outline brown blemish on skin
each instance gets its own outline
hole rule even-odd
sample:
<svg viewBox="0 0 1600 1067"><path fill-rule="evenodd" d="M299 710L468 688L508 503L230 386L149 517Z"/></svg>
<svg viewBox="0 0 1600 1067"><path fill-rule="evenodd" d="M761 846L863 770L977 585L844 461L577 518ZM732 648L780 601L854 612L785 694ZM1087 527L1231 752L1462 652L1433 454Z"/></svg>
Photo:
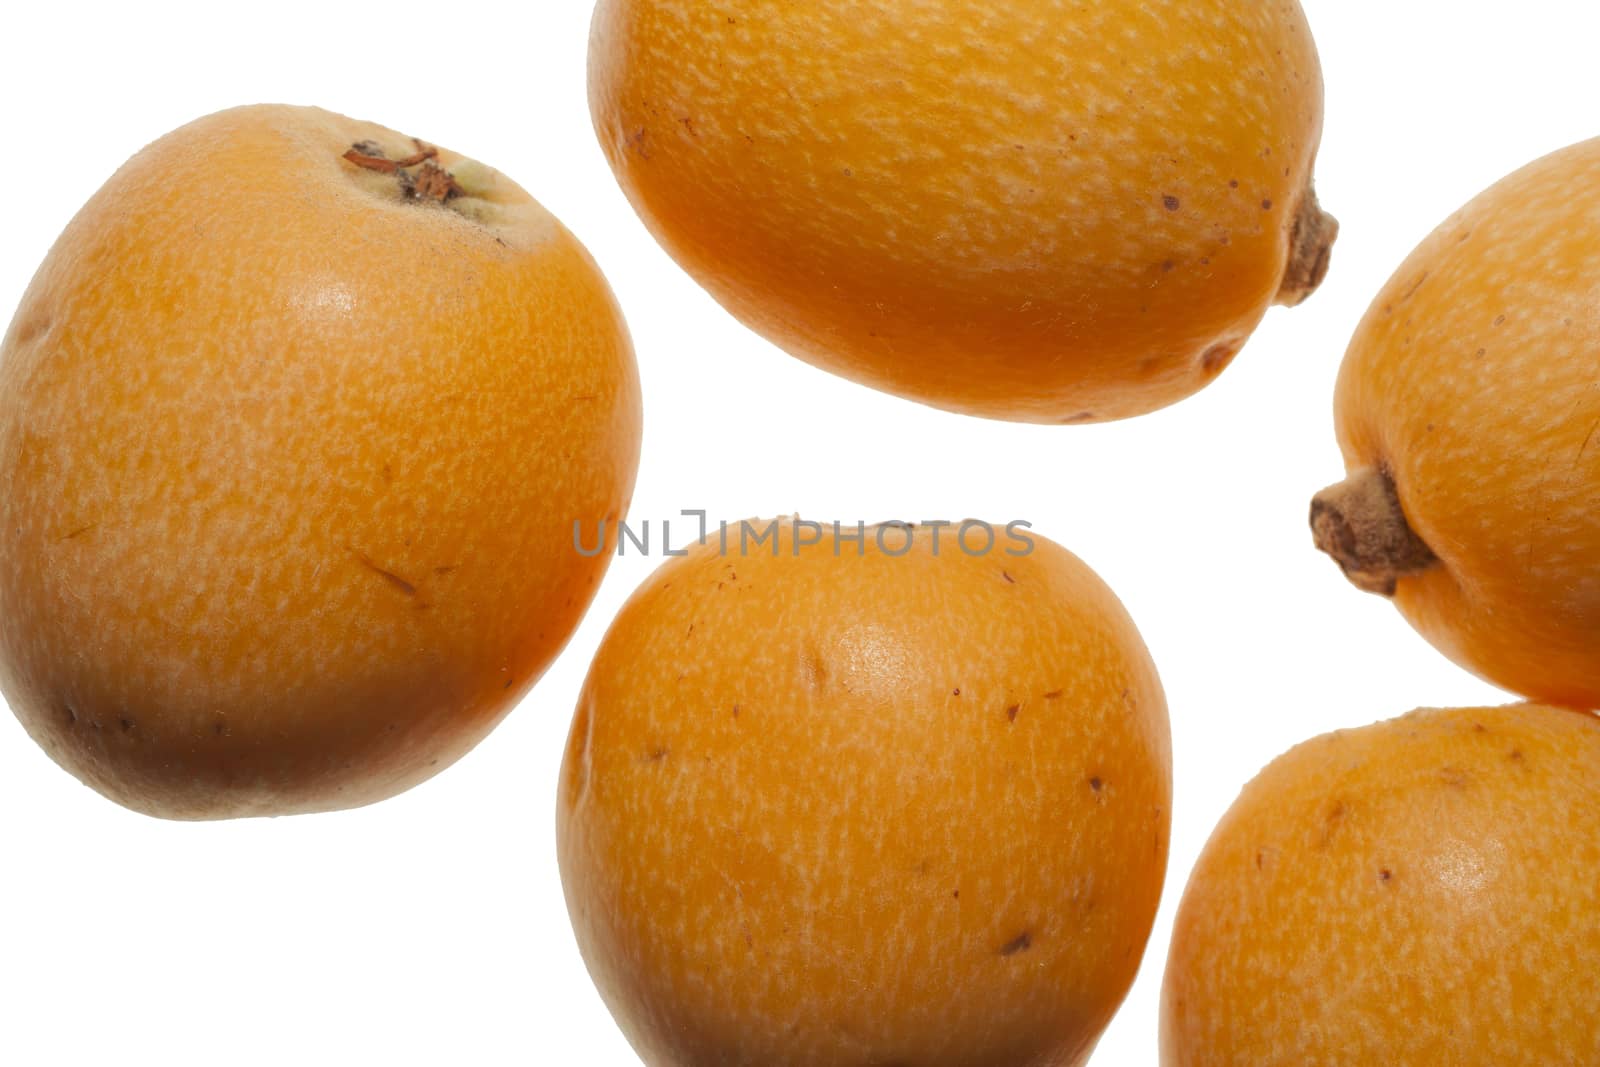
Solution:
<svg viewBox="0 0 1600 1067"><path fill-rule="evenodd" d="M1104 787L1103 780L1097 776L1089 777L1088 783L1092 791L1097 794L1101 793Z"/></svg>
<svg viewBox="0 0 1600 1067"><path fill-rule="evenodd" d="M1043 698L1047 700L1054 700L1058 699L1063 695L1063 691L1058 689L1044 693Z"/></svg>
<svg viewBox="0 0 1600 1067"><path fill-rule="evenodd" d="M1592 441L1593 441L1600 430L1600 419L1597 419L1595 423L1591 426L1581 445L1576 458L1577 461L1581 461L1588 450Z"/></svg>
<svg viewBox="0 0 1600 1067"><path fill-rule="evenodd" d="M1097 417L1095 413L1091 411L1083 411L1069 416L1062 420L1064 424L1070 425L1087 423L1094 421Z"/></svg>
<svg viewBox="0 0 1600 1067"><path fill-rule="evenodd" d="M1003 957L1011 957L1028 950L1032 947L1032 939L1031 932L1025 931L1005 944L999 951L999 955Z"/></svg>
<svg viewBox="0 0 1600 1067"><path fill-rule="evenodd" d="M19 345L23 345L33 341L49 331L53 320L49 314L41 312L34 315L22 323L19 327L14 341Z"/></svg>
<svg viewBox="0 0 1600 1067"><path fill-rule="evenodd" d="M1002 570L1001 573L1003 579L1009 584L1017 584L1015 579L1007 570Z"/></svg>
<svg viewBox="0 0 1600 1067"><path fill-rule="evenodd" d="M416 585L399 575L382 567L365 554L354 548L347 549L353 554L362 565L381 577L392 586L408 596L416 596L418 592Z"/></svg>
<svg viewBox="0 0 1600 1067"><path fill-rule="evenodd" d="M1399 303L1403 304L1410 300L1428 279L1431 273L1425 270L1407 290L1400 298Z"/></svg>
<svg viewBox="0 0 1600 1067"><path fill-rule="evenodd" d="M76 711L71 705L65 705L64 709L67 719L68 725L73 726L77 724L78 718Z"/></svg>
<svg viewBox="0 0 1600 1067"><path fill-rule="evenodd" d="M1465 788L1470 782L1470 776L1459 768L1452 766L1446 766L1441 768L1439 773L1441 781L1446 785L1453 788Z"/></svg>
<svg viewBox="0 0 1600 1067"><path fill-rule="evenodd" d="M1016 722L1017 717L1020 712L1020 704L1011 704L1006 710L1007 720L1012 723Z"/></svg>
<svg viewBox="0 0 1600 1067"><path fill-rule="evenodd" d="M1321 829L1318 844L1318 848L1326 848L1342 825L1348 813L1345 803L1341 800L1335 800L1325 815Z"/></svg>
<svg viewBox="0 0 1600 1067"><path fill-rule="evenodd" d="M1181 207L1181 203L1178 197L1166 194L1163 198L1163 206L1170 212L1178 211Z"/></svg>
<svg viewBox="0 0 1600 1067"><path fill-rule="evenodd" d="M656 745L647 755L647 761L651 763L658 763L664 760L669 754L669 748L664 745Z"/></svg>
<svg viewBox="0 0 1600 1067"><path fill-rule="evenodd" d="M74 540L88 533L96 528L100 524L96 523L90 523L76 528L59 538L59 542L65 542Z"/></svg>
<svg viewBox="0 0 1600 1067"><path fill-rule="evenodd" d="M815 650L808 650L802 654L801 671L807 687L813 691L819 692L827 686L827 668L820 655Z"/></svg>
<svg viewBox="0 0 1600 1067"><path fill-rule="evenodd" d="M1380 883L1387 884L1392 882L1394 876L1392 870L1385 868L1378 871L1378 876Z"/></svg>
<svg viewBox="0 0 1600 1067"><path fill-rule="evenodd" d="M1220 343L1206 350L1201 359L1201 367L1204 374L1214 375L1220 372L1233 359L1237 352L1237 347L1230 343Z"/></svg>

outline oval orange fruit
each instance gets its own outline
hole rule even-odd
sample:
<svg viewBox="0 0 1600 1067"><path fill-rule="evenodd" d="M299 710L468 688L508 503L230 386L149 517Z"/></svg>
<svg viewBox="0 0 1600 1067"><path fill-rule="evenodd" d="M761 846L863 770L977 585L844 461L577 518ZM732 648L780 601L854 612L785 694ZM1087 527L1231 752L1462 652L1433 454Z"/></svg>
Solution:
<svg viewBox="0 0 1600 1067"><path fill-rule="evenodd" d="M728 310L791 354L861 383L953 411L1028 422L1089 422L1133 416L1174 402L1205 386L1231 361L1271 304L1299 302L1321 280L1336 226L1317 206L1310 182L1322 124L1322 81L1311 32L1295 0L990 5L971 0L865 5L848 0L779 4L741 0L709 7L694 0L600 0L592 23L590 102L600 142L626 194L661 244Z"/></svg>
<svg viewBox="0 0 1600 1067"><path fill-rule="evenodd" d="M1356 333L1341 369L1335 402L1336 426L1350 480L1321 494L1312 507L1317 540L1361 587L1388 595L1421 634L1456 661L1498 685L1536 700L1600 708L1600 290L1593 259L1600 242L1600 140L1591 140L1544 158L1495 185L1449 219L1415 251L1380 293Z"/></svg>
<svg viewBox="0 0 1600 1067"><path fill-rule="evenodd" d="M276 814L348 807L388 797L438 772L482 738L546 667L576 626L607 563L572 550L572 521L619 517L631 496L641 429L638 377L623 320L602 275L576 240L520 188L489 168L374 125L313 109L267 106L229 110L187 125L140 151L85 205L46 257L0 347L0 688L30 734L64 767L118 803L176 819Z"/></svg>
<svg viewBox="0 0 1600 1067"><path fill-rule="evenodd" d="M578 941L598 988L635 1049L650 1067L912 1063L927 1066L1082 1063L1132 983L1157 908L1167 856L1171 785L1168 717L1156 671L1134 626L1114 596L1078 559L1042 538L998 536L987 554L982 530L931 527L868 529L863 543L786 521L766 546L741 553L743 540L705 545L665 565L629 599L601 645L581 695L559 782L558 844L563 881Z"/></svg>
<svg viewBox="0 0 1600 1067"><path fill-rule="evenodd" d="M1244 791L1216 829L1195 866L1177 915L1163 990L1161 1062L1168 1067L1299 1067L1309 1064L1384 1064L1529 1067L1600 1062L1590 981L1600 967L1600 718L1539 705L1504 708L1428 710L1360 730L1337 732L1301 745L1272 763Z"/></svg>

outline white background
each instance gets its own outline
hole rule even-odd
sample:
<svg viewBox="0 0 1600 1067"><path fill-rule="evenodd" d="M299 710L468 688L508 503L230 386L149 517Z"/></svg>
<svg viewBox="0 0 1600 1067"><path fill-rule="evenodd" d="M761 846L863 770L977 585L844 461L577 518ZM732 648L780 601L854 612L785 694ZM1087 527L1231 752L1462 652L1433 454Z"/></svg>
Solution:
<svg viewBox="0 0 1600 1067"><path fill-rule="evenodd" d="M1342 474L1331 430L1330 393L1343 346L1374 292L1424 233L1487 184L1535 157L1597 132L1595 56L1600 10L1586 0L1520 0L1516 5L1306 0L1326 68L1327 124L1318 177L1323 203L1345 223L1328 284L1304 307L1273 312L1240 357L1206 392L1163 413L1105 427L1039 428L961 419L856 387L789 359L726 316L652 244L614 184L590 131L584 79L588 2L535 0L518 4L17 4L0 40L0 136L6 153L0 303L8 314L59 229L119 163L145 143L200 114L250 101L309 103L381 122L479 158L516 178L583 238L609 276L631 321L645 385L647 429L634 518L699 507L726 518L794 512L821 519L1024 518L1083 557L1117 590L1140 625L1164 676L1174 725L1177 801L1168 891L1142 975L1094 1060L1097 1065L1154 1063L1161 968L1173 910L1197 850L1242 783L1288 745L1327 730L1386 718L1422 704L1499 703L1507 698L1443 661L1382 600L1356 593L1308 543L1308 495ZM566 921L553 852L553 788L569 716L589 659L617 606L657 561L620 560L565 655L491 739L445 775L395 800L355 813L185 826L123 812L54 767L8 714L0 718L0 1064L636 1064L589 983Z"/></svg>

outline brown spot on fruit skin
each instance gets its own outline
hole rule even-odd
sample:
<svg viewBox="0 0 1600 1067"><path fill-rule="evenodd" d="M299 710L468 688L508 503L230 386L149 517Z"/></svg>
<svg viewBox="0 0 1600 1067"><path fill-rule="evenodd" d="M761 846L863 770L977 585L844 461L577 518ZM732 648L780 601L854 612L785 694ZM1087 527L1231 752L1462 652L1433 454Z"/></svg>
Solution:
<svg viewBox="0 0 1600 1067"><path fill-rule="evenodd" d="M1348 810L1343 800L1334 800L1327 810L1319 834L1319 846L1325 848L1331 844L1335 836L1344 823Z"/></svg>
<svg viewBox="0 0 1600 1067"><path fill-rule="evenodd" d="M1163 206L1170 212L1175 212L1179 210L1181 206L1180 200L1174 196L1168 195L1163 197Z"/></svg>
<svg viewBox="0 0 1600 1067"><path fill-rule="evenodd" d="M392 571L381 566L364 553L354 548L348 549L362 565L385 580L393 587L408 596L415 597L418 593L418 589L413 583Z"/></svg>
<svg viewBox="0 0 1600 1067"><path fill-rule="evenodd" d="M19 347L26 345L42 337L48 333L53 323L52 317L46 312L40 311L34 313L23 319L17 329L15 336L15 344Z"/></svg>
<svg viewBox="0 0 1600 1067"><path fill-rule="evenodd" d="M1031 933L1025 931L1001 947L998 955L1008 958L1030 950L1033 944Z"/></svg>
<svg viewBox="0 0 1600 1067"><path fill-rule="evenodd" d="M1232 343L1221 343L1211 347L1202 356L1201 364L1203 373L1213 375L1220 373L1235 356L1237 349Z"/></svg>

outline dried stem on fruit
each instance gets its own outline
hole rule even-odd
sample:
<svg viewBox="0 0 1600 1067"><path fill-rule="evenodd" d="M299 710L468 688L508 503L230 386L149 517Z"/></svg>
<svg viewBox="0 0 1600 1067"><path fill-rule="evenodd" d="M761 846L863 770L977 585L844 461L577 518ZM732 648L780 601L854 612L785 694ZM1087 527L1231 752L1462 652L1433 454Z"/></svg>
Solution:
<svg viewBox="0 0 1600 1067"><path fill-rule="evenodd" d="M1290 256L1276 302L1287 306L1299 305L1321 285L1328 272L1332 250L1339 232L1339 224L1336 218L1322 210L1313 187L1308 185L1300 204L1290 236Z"/></svg>
<svg viewBox="0 0 1600 1067"><path fill-rule="evenodd" d="M1312 500L1310 520L1317 547L1334 558L1350 581L1362 590L1393 597L1400 578L1422 573L1440 562L1432 550L1412 529L1404 516L1394 481L1387 472L1377 468L1366 468L1353 472L1346 480L1323 491Z"/></svg>
<svg viewBox="0 0 1600 1067"><path fill-rule="evenodd" d="M358 142L343 154L343 158L357 167L381 173L395 175L403 196L408 199L421 199L443 203L466 193L451 173L437 164L438 149L413 138L415 152L399 160L388 159L381 147L370 141Z"/></svg>

